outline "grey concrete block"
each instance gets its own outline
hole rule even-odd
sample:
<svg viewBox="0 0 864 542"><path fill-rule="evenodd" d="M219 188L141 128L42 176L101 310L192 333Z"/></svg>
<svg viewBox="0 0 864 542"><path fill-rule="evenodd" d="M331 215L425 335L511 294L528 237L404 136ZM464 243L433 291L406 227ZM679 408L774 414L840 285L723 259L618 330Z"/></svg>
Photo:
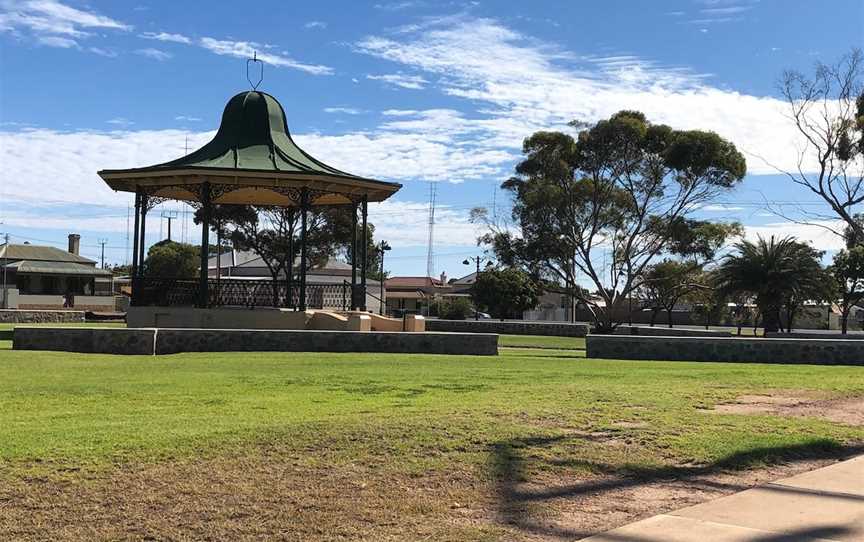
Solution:
<svg viewBox="0 0 864 542"><path fill-rule="evenodd" d="M17 309L0 309L0 323L61 323L84 322L85 318L85 311L63 310L39 310Z"/></svg>
<svg viewBox="0 0 864 542"><path fill-rule="evenodd" d="M824 340L828 339L833 340L864 340L864 333L850 333L843 335L840 331L820 332L795 331L790 333L774 332L767 332L763 335L767 338L792 339L817 339Z"/></svg>
<svg viewBox="0 0 864 542"><path fill-rule="evenodd" d="M587 335L589 328L588 324L577 324L561 322L509 321L479 320L452 320L426 319L426 330L431 331L469 333L488 333L526 335L560 336L575 337L583 337Z"/></svg>
<svg viewBox="0 0 864 542"><path fill-rule="evenodd" d="M864 366L864 341L857 340L748 338L730 337L726 338L712 337L660 337L604 335L588 335L586 342L586 357L591 358L645 360L764 363L812 364L825 365L853 365Z"/></svg>
<svg viewBox="0 0 864 542"><path fill-rule="evenodd" d="M155 349L157 354L170 354L182 352L241 352L264 351L317 352L369 352L466 355L497 355L498 336L493 334L416 333L398 332L367 332L300 330L215 330L193 329L158 329Z"/></svg>
<svg viewBox="0 0 864 542"><path fill-rule="evenodd" d="M113 354L153 355L155 346L155 329L88 328L15 327L13 334L13 350L39 350Z"/></svg>
<svg viewBox="0 0 864 542"><path fill-rule="evenodd" d="M689 337L730 337L731 333L728 331L684 328L653 327L647 326L619 326L615 331L616 335L662 336Z"/></svg>

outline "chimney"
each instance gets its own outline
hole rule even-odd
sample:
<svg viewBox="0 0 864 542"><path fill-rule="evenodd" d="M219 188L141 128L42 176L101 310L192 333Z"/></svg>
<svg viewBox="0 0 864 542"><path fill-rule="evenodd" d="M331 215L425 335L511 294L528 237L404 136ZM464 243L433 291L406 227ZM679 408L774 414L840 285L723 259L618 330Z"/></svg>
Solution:
<svg viewBox="0 0 864 542"><path fill-rule="evenodd" d="M72 254L79 255L80 245L80 234L69 234L68 239L68 251Z"/></svg>

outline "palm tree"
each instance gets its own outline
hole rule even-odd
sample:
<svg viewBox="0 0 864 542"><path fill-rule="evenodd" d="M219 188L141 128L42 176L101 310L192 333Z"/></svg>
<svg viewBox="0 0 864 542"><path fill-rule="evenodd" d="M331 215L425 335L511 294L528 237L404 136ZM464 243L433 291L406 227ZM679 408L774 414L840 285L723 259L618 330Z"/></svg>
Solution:
<svg viewBox="0 0 864 542"><path fill-rule="evenodd" d="M759 237L757 242L741 241L735 245L737 253L727 255L717 271L717 287L723 292L730 295L747 293L753 296L763 320L765 332L778 331L781 326L781 309L786 309L787 325L790 329L797 310L805 301L824 297L826 283L823 270L819 262L822 253L790 237L777 240L772 236L769 240Z"/></svg>

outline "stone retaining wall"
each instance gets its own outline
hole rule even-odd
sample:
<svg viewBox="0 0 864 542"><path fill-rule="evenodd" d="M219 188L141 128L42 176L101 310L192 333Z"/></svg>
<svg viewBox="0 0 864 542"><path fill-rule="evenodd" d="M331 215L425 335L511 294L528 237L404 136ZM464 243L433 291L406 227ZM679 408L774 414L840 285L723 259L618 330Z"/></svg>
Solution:
<svg viewBox="0 0 864 542"><path fill-rule="evenodd" d="M834 365L864 365L864 341L854 340L796 339L693 337L665 337L598 335L588 335L586 342L586 357L628 360L658 360L716 362L773 363Z"/></svg>
<svg viewBox="0 0 864 542"><path fill-rule="evenodd" d="M426 322L426 329L430 331L468 333L487 333L525 335L559 336L576 337L583 337L587 335L589 328L588 324L577 324L558 322L495 321L491 320L451 320L429 319Z"/></svg>
<svg viewBox="0 0 864 542"><path fill-rule="evenodd" d="M10 309L0 309L0 323L61 323L84 322L85 318L85 312L76 310L32 310Z"/></svg>
<svg viewBox="0 0 864 542"><path fill-rule="evenodd" d="M802 331L796 331L791 333L771 332L767 332L763 335L768 338L772 338L807 339L834 340L864 340L864 333L849 333L845 335L841 334L840 331L836 331L829 333L818 333Z"/></svg>
<svg viewBox="0 0 864 542"><path fill-rule="evenodd" d="M17 327L13 330L13 350L39 350L111 354L153 355L155 346L155 334L153 329L93 328Z"/></svg>
<svg viewBox="0 0 864 542"><path fill-rule="evenodd" d="M129 354L168 354L184 352L246 352L257 351L418 353L464 355L497 355L498 336L494 334L323 331L311 330L159 329L78 328L16 327L13 333L13 350L51 350L94 353Z"/></svg>
<svg viewBox="0 0 864 542"><path fill-rule="evenodd" d="M732 334L728 331L680 328L671 328L640 326L619 326L615 331L616 335L662 336L689 337L728 337Z"/></svg>

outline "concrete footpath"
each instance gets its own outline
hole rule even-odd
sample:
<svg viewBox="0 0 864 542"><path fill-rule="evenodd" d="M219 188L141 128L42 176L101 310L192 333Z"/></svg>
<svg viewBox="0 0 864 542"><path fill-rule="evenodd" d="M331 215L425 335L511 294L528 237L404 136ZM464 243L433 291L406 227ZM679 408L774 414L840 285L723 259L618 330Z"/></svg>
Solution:
<svg viewBox="0 0 864 542"><path fill-rule="evenodd" d="M850 541L864 541L864 455L856 458L667 514L662 514L584 539L588 542L686 542L692 541L735 542Z"/></svg>

